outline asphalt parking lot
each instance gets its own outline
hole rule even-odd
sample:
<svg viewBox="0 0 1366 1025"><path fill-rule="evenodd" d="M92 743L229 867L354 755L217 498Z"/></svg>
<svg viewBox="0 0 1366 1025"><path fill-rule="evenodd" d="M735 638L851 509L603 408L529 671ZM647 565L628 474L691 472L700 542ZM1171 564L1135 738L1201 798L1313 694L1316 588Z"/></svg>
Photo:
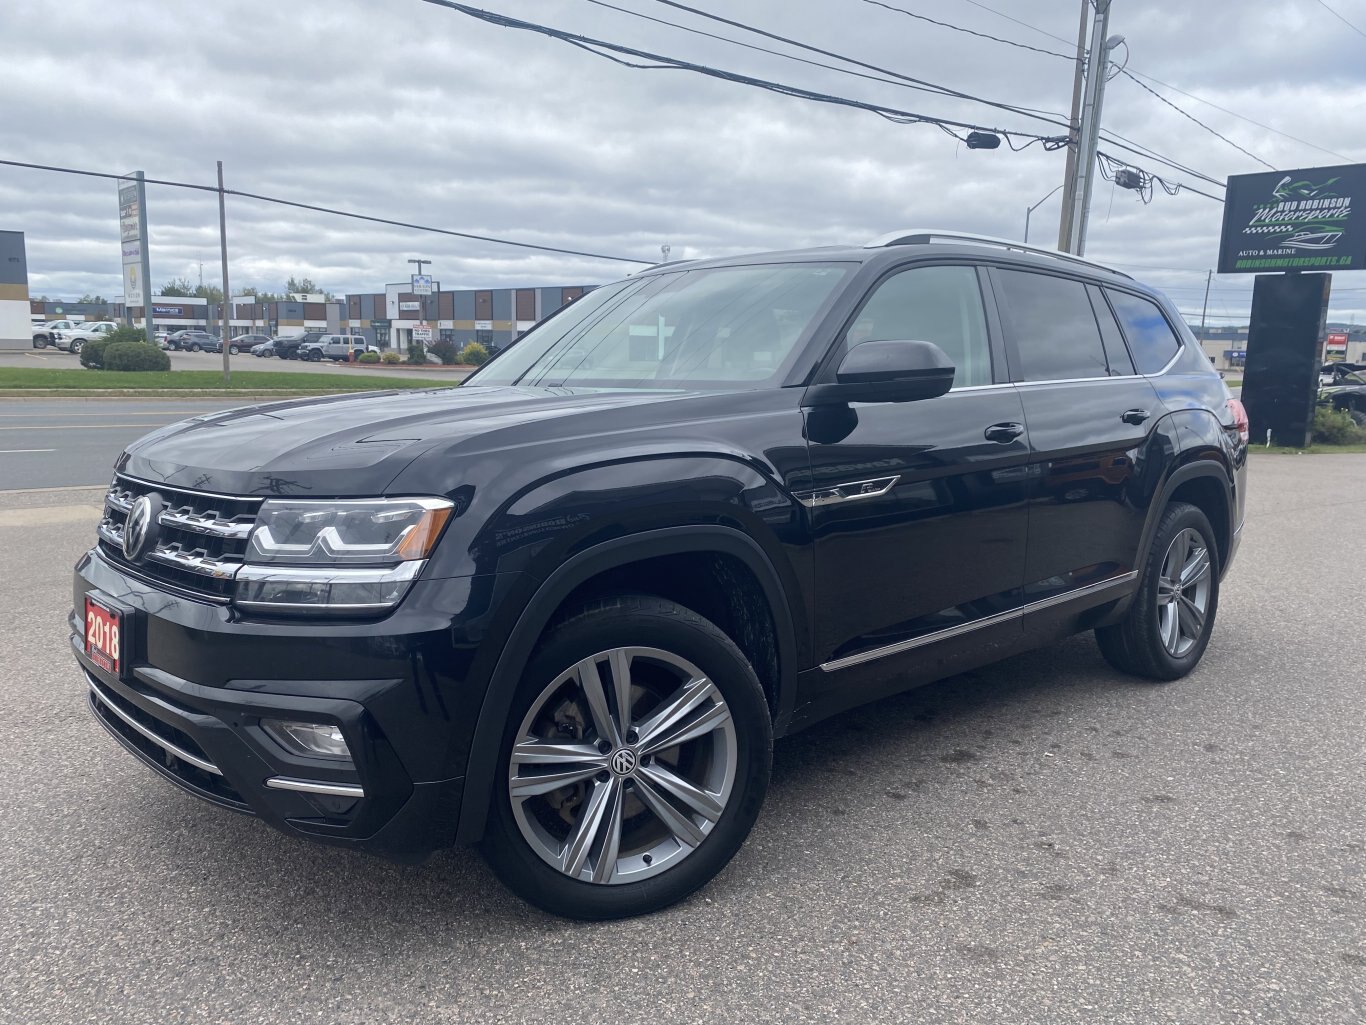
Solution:
<svg viewBox="0 0 1366 1025"><path fill-rule="evenodd" d="M1176 685L1146 685L1115 675L1086 636L848 714L779 744L769 801L750 841L719 879L687 903L646 919L590 926L548 918L508 896L472 851L447 852L418 867L400 867L283 838L262 825L185 797L133 760L92 721L68 647L69 566L92 541L101 493L70 490L0 495L0 604L6 631L0 724L0 988L0 1021L21 1023L740 1022L1108 1023L1358 1023L1366 1018L1366 677L1360 640L1362 577L1355 539L1366 533L1366 456L1253 456L1249 520L1240 557L1225 584L1214 641L1199 671Z"/></svg>

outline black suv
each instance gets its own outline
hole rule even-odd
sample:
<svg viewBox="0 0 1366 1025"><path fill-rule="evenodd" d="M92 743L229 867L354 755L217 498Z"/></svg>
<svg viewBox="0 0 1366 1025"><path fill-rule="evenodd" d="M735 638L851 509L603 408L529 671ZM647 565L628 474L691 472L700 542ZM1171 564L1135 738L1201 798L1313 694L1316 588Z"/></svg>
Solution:
<svg viewBox="0 0 1366 1025"><path fill-rule="evenodd" d="M455 842L480 840L497 875L527 900L564 915L604 919L662 908L702 886L738 851L764 802L773 740L850 707L1091 629L1113 667L1153 681L1187 675L1204 653L1243 520L1247 420L1167 299L1123 274L1083 260L985 238L902 232L870 244L664 265L586 294L490 361L459 388L297 400L197 417L147 434L118 458L95 547L77 563L71 640L96 718L131 752L179 787L299 836L408 861Z"/></svg>
<svg viewBox="0 0 1366 1025"><path fill-rule="evenodd" d="M292 336L276 337L273 341L273 349L274 355L282 359L303 359L300 350L302 346L320 341L323 336L323 332L314 331Z"/></svg>

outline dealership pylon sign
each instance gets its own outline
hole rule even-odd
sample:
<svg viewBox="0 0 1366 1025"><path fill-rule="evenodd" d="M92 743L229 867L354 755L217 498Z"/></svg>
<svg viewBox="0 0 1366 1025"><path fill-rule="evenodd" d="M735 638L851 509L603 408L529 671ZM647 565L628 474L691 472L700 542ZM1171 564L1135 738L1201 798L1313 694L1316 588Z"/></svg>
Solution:
<svg viewBox="0 0 1366 1025"><path fill-rule="evenodd" d="M151 294L144 175L140 170L118 180L120 237L125 315L131 319L130 308L142 306L145 311ZM152 326L150 314L145 313L148 341L152 340Z"/></svg>
<svg viewBox="0 0 1366 1025"><path fill-rule="evenodd" d="M1366 269L1366 163L1231 176L1228 180L1218 267L1219 273L1258 273L1305 270L1329 271Z"/></svg>

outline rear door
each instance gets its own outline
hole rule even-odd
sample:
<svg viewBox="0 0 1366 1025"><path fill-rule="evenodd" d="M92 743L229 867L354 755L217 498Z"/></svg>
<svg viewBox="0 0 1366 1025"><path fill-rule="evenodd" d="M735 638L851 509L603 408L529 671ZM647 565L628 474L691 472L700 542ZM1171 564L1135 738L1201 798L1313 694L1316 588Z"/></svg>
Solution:
<svg viewBox="0 0 1366 1025"><path fill-rule="evenodd" d="M997 329L983 296L984 272L968 263L899 268L880 278L842 329L834 361L859 342L895 339L934 341L957 366L953 390L937 398L901 403L864 403L808 409L806 425L814 487L798 498L810 508L815 540L817 657L827 673L869 664L868 671L899 672L894 656L988 624L1020 603L1026 545L1025 494L1028 450L1021 399L1008 377ZM987 646L994 638L973 631L973 641ZM1019 635L1019 622L1006 622L1001 629Z"/></svg>
<svg viewBox="0 0 1366 1025"><path fill-rule="evenodd" d="M1035 602L1122 581L1134 572L1147 509L1141 475L1165 460L1154 457L1149 444L1165 445L1165 436L1154 431L1165 412L1154 388L1135 369L1112 313L1099 287L1061 274L997 266L991 270L1013 372L1023 404L1031 445L1031 489L1028 520L1029 542L1024 574L1027 602Z"/></svg>

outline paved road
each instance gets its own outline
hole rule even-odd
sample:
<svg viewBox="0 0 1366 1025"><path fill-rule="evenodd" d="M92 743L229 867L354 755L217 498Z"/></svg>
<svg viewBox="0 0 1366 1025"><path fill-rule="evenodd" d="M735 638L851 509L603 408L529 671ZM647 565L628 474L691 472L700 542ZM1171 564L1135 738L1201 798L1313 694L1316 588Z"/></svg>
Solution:
<svg viewBox="0 0 1366 1025"><path fill-rule="evenodd" d="M167 423L243 403L232 398L152 400L64 399L0 399L0 490L107 484L114 460L129 442Z"/></svg>
<svg viewBox="0 0 1366 1025"><path fill-rule="evenodd" d="M324 360L317 363L240 355L229 360L234 371L248 370L287 373L319 373L379 375L389 377L410 378L414 376L452 382L468 377L468 372L436 369L399 370L377 367L352 368ZM49 348L41 350L0 351L0 367L20 367L54 369L80 368L79 357ZM168 351L173 370L222 370L221 354Z"/></svg>
<svg viewBox="0 0 1366 1025"><path fill-rule="evenodd" d="M1218 1023L1344 1025L1366 1021L1366 677L1358 639L1363 575L1351 541L1366 534L1366 456L1254 456L1250 520L1242 553L1224 589L1219 626L1203 667L1180 684L1148 686L1111 673L1088 636L858 711L779 744L770 799L751 840L717 881L686 904L643 920L586 926L547 918L507 896L473 852L457 850L410 869L300 843L182 795L129 758L90 718L66 645L67 567L92 538L98 494L0 496L0 602L8 640L0 670L0 1022L25 1023L746 1022L1077 1023Z"/></svg>

